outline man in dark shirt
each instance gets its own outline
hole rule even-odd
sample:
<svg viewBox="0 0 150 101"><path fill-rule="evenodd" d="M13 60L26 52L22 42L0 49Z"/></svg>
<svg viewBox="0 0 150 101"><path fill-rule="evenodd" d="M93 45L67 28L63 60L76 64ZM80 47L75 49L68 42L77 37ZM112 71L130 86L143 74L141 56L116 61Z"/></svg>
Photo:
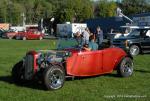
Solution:
<svg viewBox="0 0 150 101"><path fill-rule="evenodd" d="M99 47L103 46L102 45L103 39L103 32L99 26L98 26L96 30L96 38L98 42Z"/></svg>

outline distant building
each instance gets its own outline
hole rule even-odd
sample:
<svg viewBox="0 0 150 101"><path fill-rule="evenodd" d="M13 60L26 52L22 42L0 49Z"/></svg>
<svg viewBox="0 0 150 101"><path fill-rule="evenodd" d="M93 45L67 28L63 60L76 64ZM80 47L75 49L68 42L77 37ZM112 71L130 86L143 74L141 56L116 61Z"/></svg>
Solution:
<svg viewBox="0 0 150 101"><path fill-rule="evenodd" d="M10 25L7 23L0 23L0 29L8 30Z"/></svg>

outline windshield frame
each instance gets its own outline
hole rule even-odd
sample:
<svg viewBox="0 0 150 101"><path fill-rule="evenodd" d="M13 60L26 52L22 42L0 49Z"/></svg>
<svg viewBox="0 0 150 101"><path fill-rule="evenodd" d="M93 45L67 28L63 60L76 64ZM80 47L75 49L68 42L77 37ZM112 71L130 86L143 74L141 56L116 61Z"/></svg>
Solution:
<svg viewBox="0 0 150 101"><path fill-rule="evenodd" d="M80 48L80 44L77 39L73 37L74 38L60 38L58 39L56 49L58 50L71 49L69 48L79 49Z"/></svg>

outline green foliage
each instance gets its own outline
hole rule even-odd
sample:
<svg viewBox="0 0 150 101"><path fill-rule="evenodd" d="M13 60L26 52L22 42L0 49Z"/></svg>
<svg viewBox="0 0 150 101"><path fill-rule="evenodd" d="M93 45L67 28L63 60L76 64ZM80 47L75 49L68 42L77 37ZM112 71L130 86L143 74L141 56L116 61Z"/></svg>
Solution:
<svg viewBox="0 0 150 101"><path fill-rule="evenodd" d="M99 0L98 11L99 11L98 16L103 17L110 17L115 16L115 13L117 6L115 2L109 2L106 0L101 0L100 2Z"/></svg>
<svg viewBox="0 0 150 101"><path fill-rule="evenodd" d="M10 23L14 25L21 25L22 23L22 19L21 14L24 13L25 13L26 19L26 23L28 24L32 24L37 23L39 22L41 18L46 18L55 17L58 21L60 23L67 22L65 21L76 22L81 22L87 19L95 17L110 17L115 16L115 13L117 6L120 6L124 14L129 15L127 14L132 14L144 12L149 12L150 10L150 4L146 2L148 0L123 0L122 3L118 4L118 5L114 2L110 0L100 0L94 3L92 0L0 0L0 22L6 22Z"/></svg>
<svg viewBox="0 0 150 101"><path fill-rule="evenodd" d="M46 18L54 16L56 18L58 18L59 22L64 22L68 21L73 22L75 18L76 22L84 21L82 20L86 19L94 17L93 16L93 8L92 4L90 0L10 0L1 0L0 3L0 18L1 22L7 22L11 23L15 25L20 24L22 23L21 18L22 20L21 15L23 13L25 13L26 17L26 23L30 24L37 23L42 18Z"/></svg>
<svg viewBox="0 0 150 101"><path fill-rule="evenodd" d="M150 8L149 10L150 6L149 2L146 1L148 0L123 0L121 4L120 5L120 6L123 11L123 13L127 15L141 13L146 12L150 12Z"/></svg>
<svg viewBox="0 0 150 101"><path fill-rule="evenodd" d="M23 21L22 20L21 14L23 11L23 9L21 5L17 3L14 3L12 6L11 11L12 9L11 16L12 14L11 18L11 22L15 25L21 24L19 23Z"/></svg>
<svg viewBox="0 0 150 101"><path fill-rule="evenodd" d="M93 16L93 8L92 4L90 0L62 0L63 2L60 9L57 10L59 11L57 11L59 15L58 18L62 18L60 20L60 22L63 22L68 21L73 22L73 18L77 21L75 22L79 22L89 18L92 18Z"/></svg>
<svg viewBox="0 0 150 101"><path fill-rule="evenodd" d="M3 22L7 22L8 18L7 17L8 13L7 12L7 3L4 1L0 1L0 19L1 17L0 21Z"/></svg>

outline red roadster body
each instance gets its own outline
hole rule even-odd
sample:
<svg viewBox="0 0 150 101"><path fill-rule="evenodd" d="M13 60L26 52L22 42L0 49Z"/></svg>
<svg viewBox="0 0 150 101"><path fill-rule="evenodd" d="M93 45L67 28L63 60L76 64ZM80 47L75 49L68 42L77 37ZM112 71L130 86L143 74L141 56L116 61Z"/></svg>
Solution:
<svg viewBox="0 0 150 101"><path fill-rule="evenodd" d="M103 74L112 72L123 58L127 56L127 54L122 50L118 48L106 48L108 49L93 51L88 51L74 52L71 57L67 58L66 63L66 70L68 75L79 76L91 76Z"/></svg>
<svg viewBox="0 0 150 101"><path fill-rule="evenodd" d="M64 46L59 45L57 46L62 48L61 50L57 49L58 50L49 50L31 51L27 52L26 56L23 59L23 60L16 64L12 70L12 75L15 81L26 80L31 80L35 78L35 77L42 78L43 78L44 83L47 88L48 89L52 89L52 90L61 88L63 86L65 79L65 77L69 76L70 77L77 77L94 76L102 74L111 73L113 70L117 70L119 75L125 77L131 76L133 72L133 64L132 57L130 56L124 51L120 48L118 48L112 47L94 51L90 51L80 50L82 49L73 45L75 47L64 48ZM68 45L70 45L72 41L69 41ZM61 44L66 45L65 43L61 42ZM66 39L65 42L67 41ZM42 77L41 76L42 73Z"/></svg>

